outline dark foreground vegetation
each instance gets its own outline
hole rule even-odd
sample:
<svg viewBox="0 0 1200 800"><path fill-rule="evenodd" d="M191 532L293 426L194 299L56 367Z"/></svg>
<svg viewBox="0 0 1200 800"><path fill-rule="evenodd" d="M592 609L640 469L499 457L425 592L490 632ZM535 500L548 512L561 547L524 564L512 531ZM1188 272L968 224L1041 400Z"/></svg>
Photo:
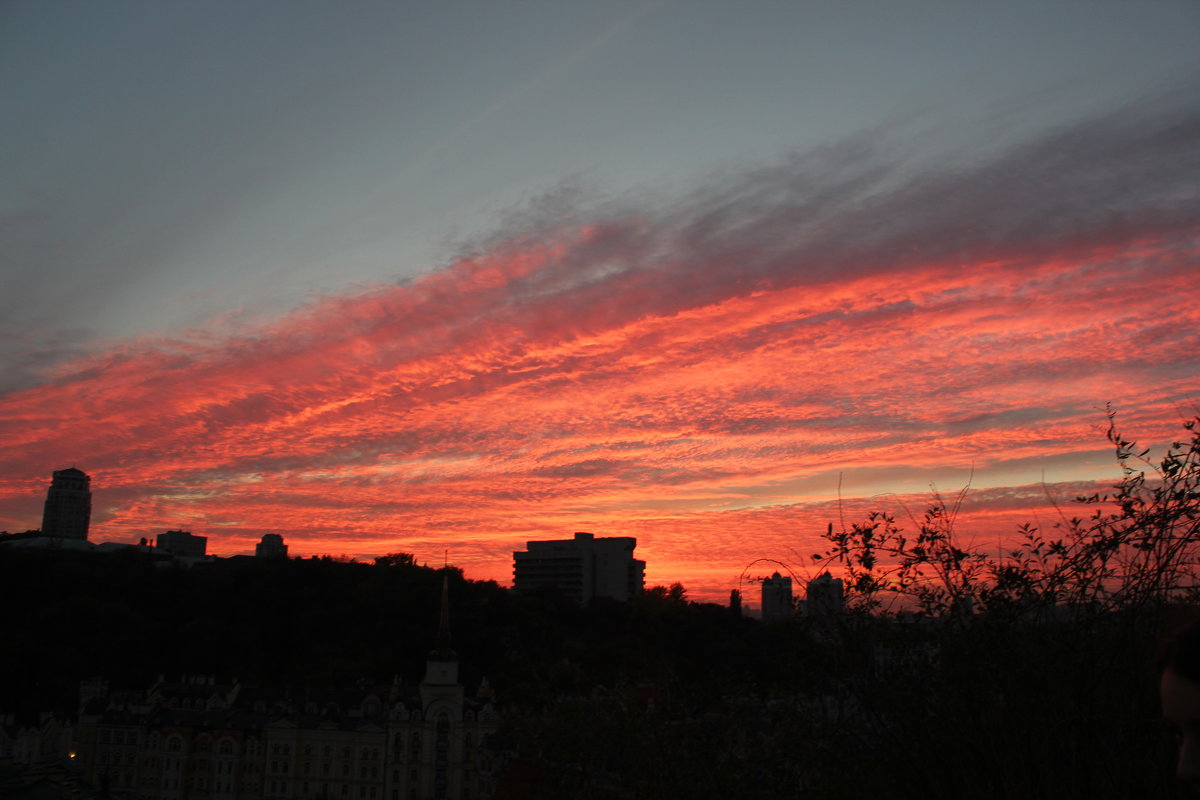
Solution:
<svg viewBox="0 0 1200 800"><path fill-rule="evenodd" d="M934 498L925 515L907 530L887 515L875 515L844 530L829 529L826 549L813 557L849 583L846 612L764 625L715 605L690 603L682 587L651 590L631 605L600 601L578 609L550 591L521 597L492 583L467 581L458 571L423 568L400 556L365 565L319 560L229 560L187 569L157 567L136 551L107 556L0 550L0 597L4 610L0 673L0 708L27 715L49 708L70 716L79 679L102 674L119 686L144 687L159 674L212 673L261 684L334 686L361 680L418 682L435 632L441 576L449 575L453 642L468 692L486 677L495 691L503 723L491 744L504 758L500 797L644 798L691 797L1113 798L1185 796L1172 775L1172 744L1159 719L1154 654L1159 641L1187 618L1196 586L1195 546L1200 535L1200 434L1189 424L1185 438L1155 463L1114 431L1109 432L1125 477L1107 494L1088 497L1050 530L1024 529L1022 544L1000 559L963 549L954 527L955 503Z"/></svg>

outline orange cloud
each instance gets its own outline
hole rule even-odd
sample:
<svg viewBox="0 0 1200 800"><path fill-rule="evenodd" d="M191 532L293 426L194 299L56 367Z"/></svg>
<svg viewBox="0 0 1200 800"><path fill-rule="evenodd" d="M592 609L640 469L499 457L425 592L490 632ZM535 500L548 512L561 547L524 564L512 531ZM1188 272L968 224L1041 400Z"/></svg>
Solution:
<svg viewBox="0 0 1200 800"><path fill-rule="evenodd" d="M1139 436L1162 442L1200 397L1200 313L1191 302L1198 247L1196 185L1187 175L1156 170L1118 205L1095 205L1096 192L1138 177L1082 146L1037 199L1025 194L1019 179L1045 166L1053 141L967 175L939 176L901 189L845 190L858 199L823 209L804 204L803 175L750 175L742 185L700 191L668 209L629 209L571 227L532 226L422 279L320 300L261 327L223 335L185 331L127 341L55 367L34 385L0 394L0 524L14 531L36 526L48 471L74 462L95 476L95 538L129 541L177 525L203 532L216 553L246 552L264 532L282 533L296 552L370 554L406 549L432 561L444 549L473 576L508 580L511 553L527 540L591 529L602 535L637 535L651 581L683 580L697 597L723 598L752 559L803 557L830 517L839 480L854 510L864 510L879 491L915 498L932 482L956 487L973 471L980 499L967 516L988 538L1022 514L1047 514L1045 497L1023 490L1015 508L1006 487L1031 484L1089 482L1112 477L1100 434L1103 404L1114 401ZM1157 140L1142 131L1093 131L1093 151L1148 150Z"/></svg>

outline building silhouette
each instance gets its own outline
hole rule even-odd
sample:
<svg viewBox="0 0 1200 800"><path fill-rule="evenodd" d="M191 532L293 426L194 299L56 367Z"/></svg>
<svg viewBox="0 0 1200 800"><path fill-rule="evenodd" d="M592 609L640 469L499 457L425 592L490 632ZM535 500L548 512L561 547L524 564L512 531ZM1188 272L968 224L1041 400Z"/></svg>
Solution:
<svg viewBox="0 0 1200 800"><path fill-rule="evenodd" d="M288 555L288 548L284 541L282 536L278 534L269 533L264 535L256 546L255 551L255 556L261 558L281 560L287 559Z"/></svg>
<svg viewBox="0 0 1200 800"><path fill-rule="evenodd" d="M90 785L111 787L112 796L145 800L293 800L297 798L429 800L486 798L493 792L499 763L486 743L499 724L486 680L471 698L458 681L458 658L450 645L447 583L444 579L438 632L419 687L394 679L391 684L360 683L340 688L256 686L203 674L159 680L144 691L113 692L103 678L81 683L77 757L73 762Z"/></svg>
<svg viewBox="0 0 1200 800"><path fill-rule="evenodd" d="M844 592L842 580L833 578L829 573L825 572L808 582L806 592L806 611L811 616L834 616L842 613L844 606Z"/></svg>
<svg viewBox="0 0 1200 800"><path fill-rule="evenodd" d="M206 557L207 537L195 535L189 532L181 530L170 530L163 533L158 534L156 538L156 548L174 556L197 557Z"/></svg>
<svg viewBox="0 0 1200 800"><path fill-rule="evenodd" d="M42 530L44 536L66 539L87 540L91 509L90 476L72 466L67 469L54 471L44 507Z"/></svg>
<svg viewBox="0 0 1200 800"><path fill-rule="evenodd" d="M583 604L594 597L606 597L626 602L640 595L644 588L645 562L633 557L636 541L634 537L613 537L597 538L591 533L577 532L571 540L528 541L526 551L514 552L514 590L525 592L544 586L556 586L567 597Z"/></svg>
<svg viewBox="0 0 1200 800"><path fill-rule="evenodd" d="M794 609L792 591L791 578L782 576L776 571L772 576L762 581L761 598L762 618L764 622L772 622L785 620L792 617Z"/></svg>

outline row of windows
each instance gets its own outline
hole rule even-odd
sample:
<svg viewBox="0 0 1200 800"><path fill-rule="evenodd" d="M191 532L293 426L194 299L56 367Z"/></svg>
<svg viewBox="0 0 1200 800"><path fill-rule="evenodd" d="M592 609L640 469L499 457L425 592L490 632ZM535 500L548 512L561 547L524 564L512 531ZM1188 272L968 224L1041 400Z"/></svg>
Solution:
<svg viewBox="0 0 1200 800"><path fill-rule="evenodd" d="M310 797L314 796L325 797L332 797L329 783L319 785L306 782L301 782L298 787L300 797ZM287 781L269 781L268 786L269 794L284 795L290 795L292 791ZM364 800L375 800L379 794L378 786L359 786L358 791L358 797ZM352 796L350 784L342 783L340 786L339 797L348 798Z"/></svg>
<svg viewBox="0 0 1200 800"><path fill-rule="evenodd" d="M292 791L298 790L298 797L333 797L330 783L316 784L305 781L269 780L266 785L271 795L291 796ZM361 800L376 800L380 795L380 786L358 785L357 796ZM132 787L134 783L134 773L120 772L111 776L116 786ZM211 788L214 792L233 793L235 784L230 780L217 779L211 782ZM204 776L195 776L188 782L192 790L207 791L210 787L210 782ZM159 785L163 790L178 790L182 784L180 778L165 776ZM419 772L414 769L409 774L409 797L415 797L419 786ZM461 795L465 799L470 797L470 789L473 782L469 772L464 775ZM241 791L255 792L262 788L260 784L249 781L242 781L237 785ZM340 783L337 796L351 799L355 794L348 783ZM435 784L445 790L448 776L441 768L437 772ZM401 788L395 785L390 796L395 800L401 798ZM398 783L400 778L399 770L392 773L393 784Z"/></svg>
<svg viewBox="0 0 1200 800"><path fill-rule="evenodd" d="M103 745L111 744L116 745L137 746L140 742L138 732L103 728L99 731L99 742ZM230 756L235 754L236 745L233 739L226 737L218 741L217 750L219 755ZM182 752L184 748L184 738L178 735L170 735L166 741L166 751L171 752ZM202 733L193 742L192 750L199 752L210 752L212 748L210 738ZM160 739L156 733L148 738L148 747L153 750L160 747ZM255 755L258 748L256 740L251 740L246 743L246 754Z"/></svg>

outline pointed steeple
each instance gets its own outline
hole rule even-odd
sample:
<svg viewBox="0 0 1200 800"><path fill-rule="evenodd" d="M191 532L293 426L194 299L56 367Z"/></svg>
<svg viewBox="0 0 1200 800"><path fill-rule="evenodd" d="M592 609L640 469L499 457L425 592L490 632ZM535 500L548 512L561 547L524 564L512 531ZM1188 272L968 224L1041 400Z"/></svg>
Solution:
<svg viewBox="0 0 1200 800"><path fill-rule="evenodd" d="M458 665L457 655L450 646L449 609L448 596L448 576L444 575L441 598L438 633L435 638L434 645L427 658L426 672L422 691L432 686L455 687L455 691L461 694L462 687L457 684Z"/></svg>

